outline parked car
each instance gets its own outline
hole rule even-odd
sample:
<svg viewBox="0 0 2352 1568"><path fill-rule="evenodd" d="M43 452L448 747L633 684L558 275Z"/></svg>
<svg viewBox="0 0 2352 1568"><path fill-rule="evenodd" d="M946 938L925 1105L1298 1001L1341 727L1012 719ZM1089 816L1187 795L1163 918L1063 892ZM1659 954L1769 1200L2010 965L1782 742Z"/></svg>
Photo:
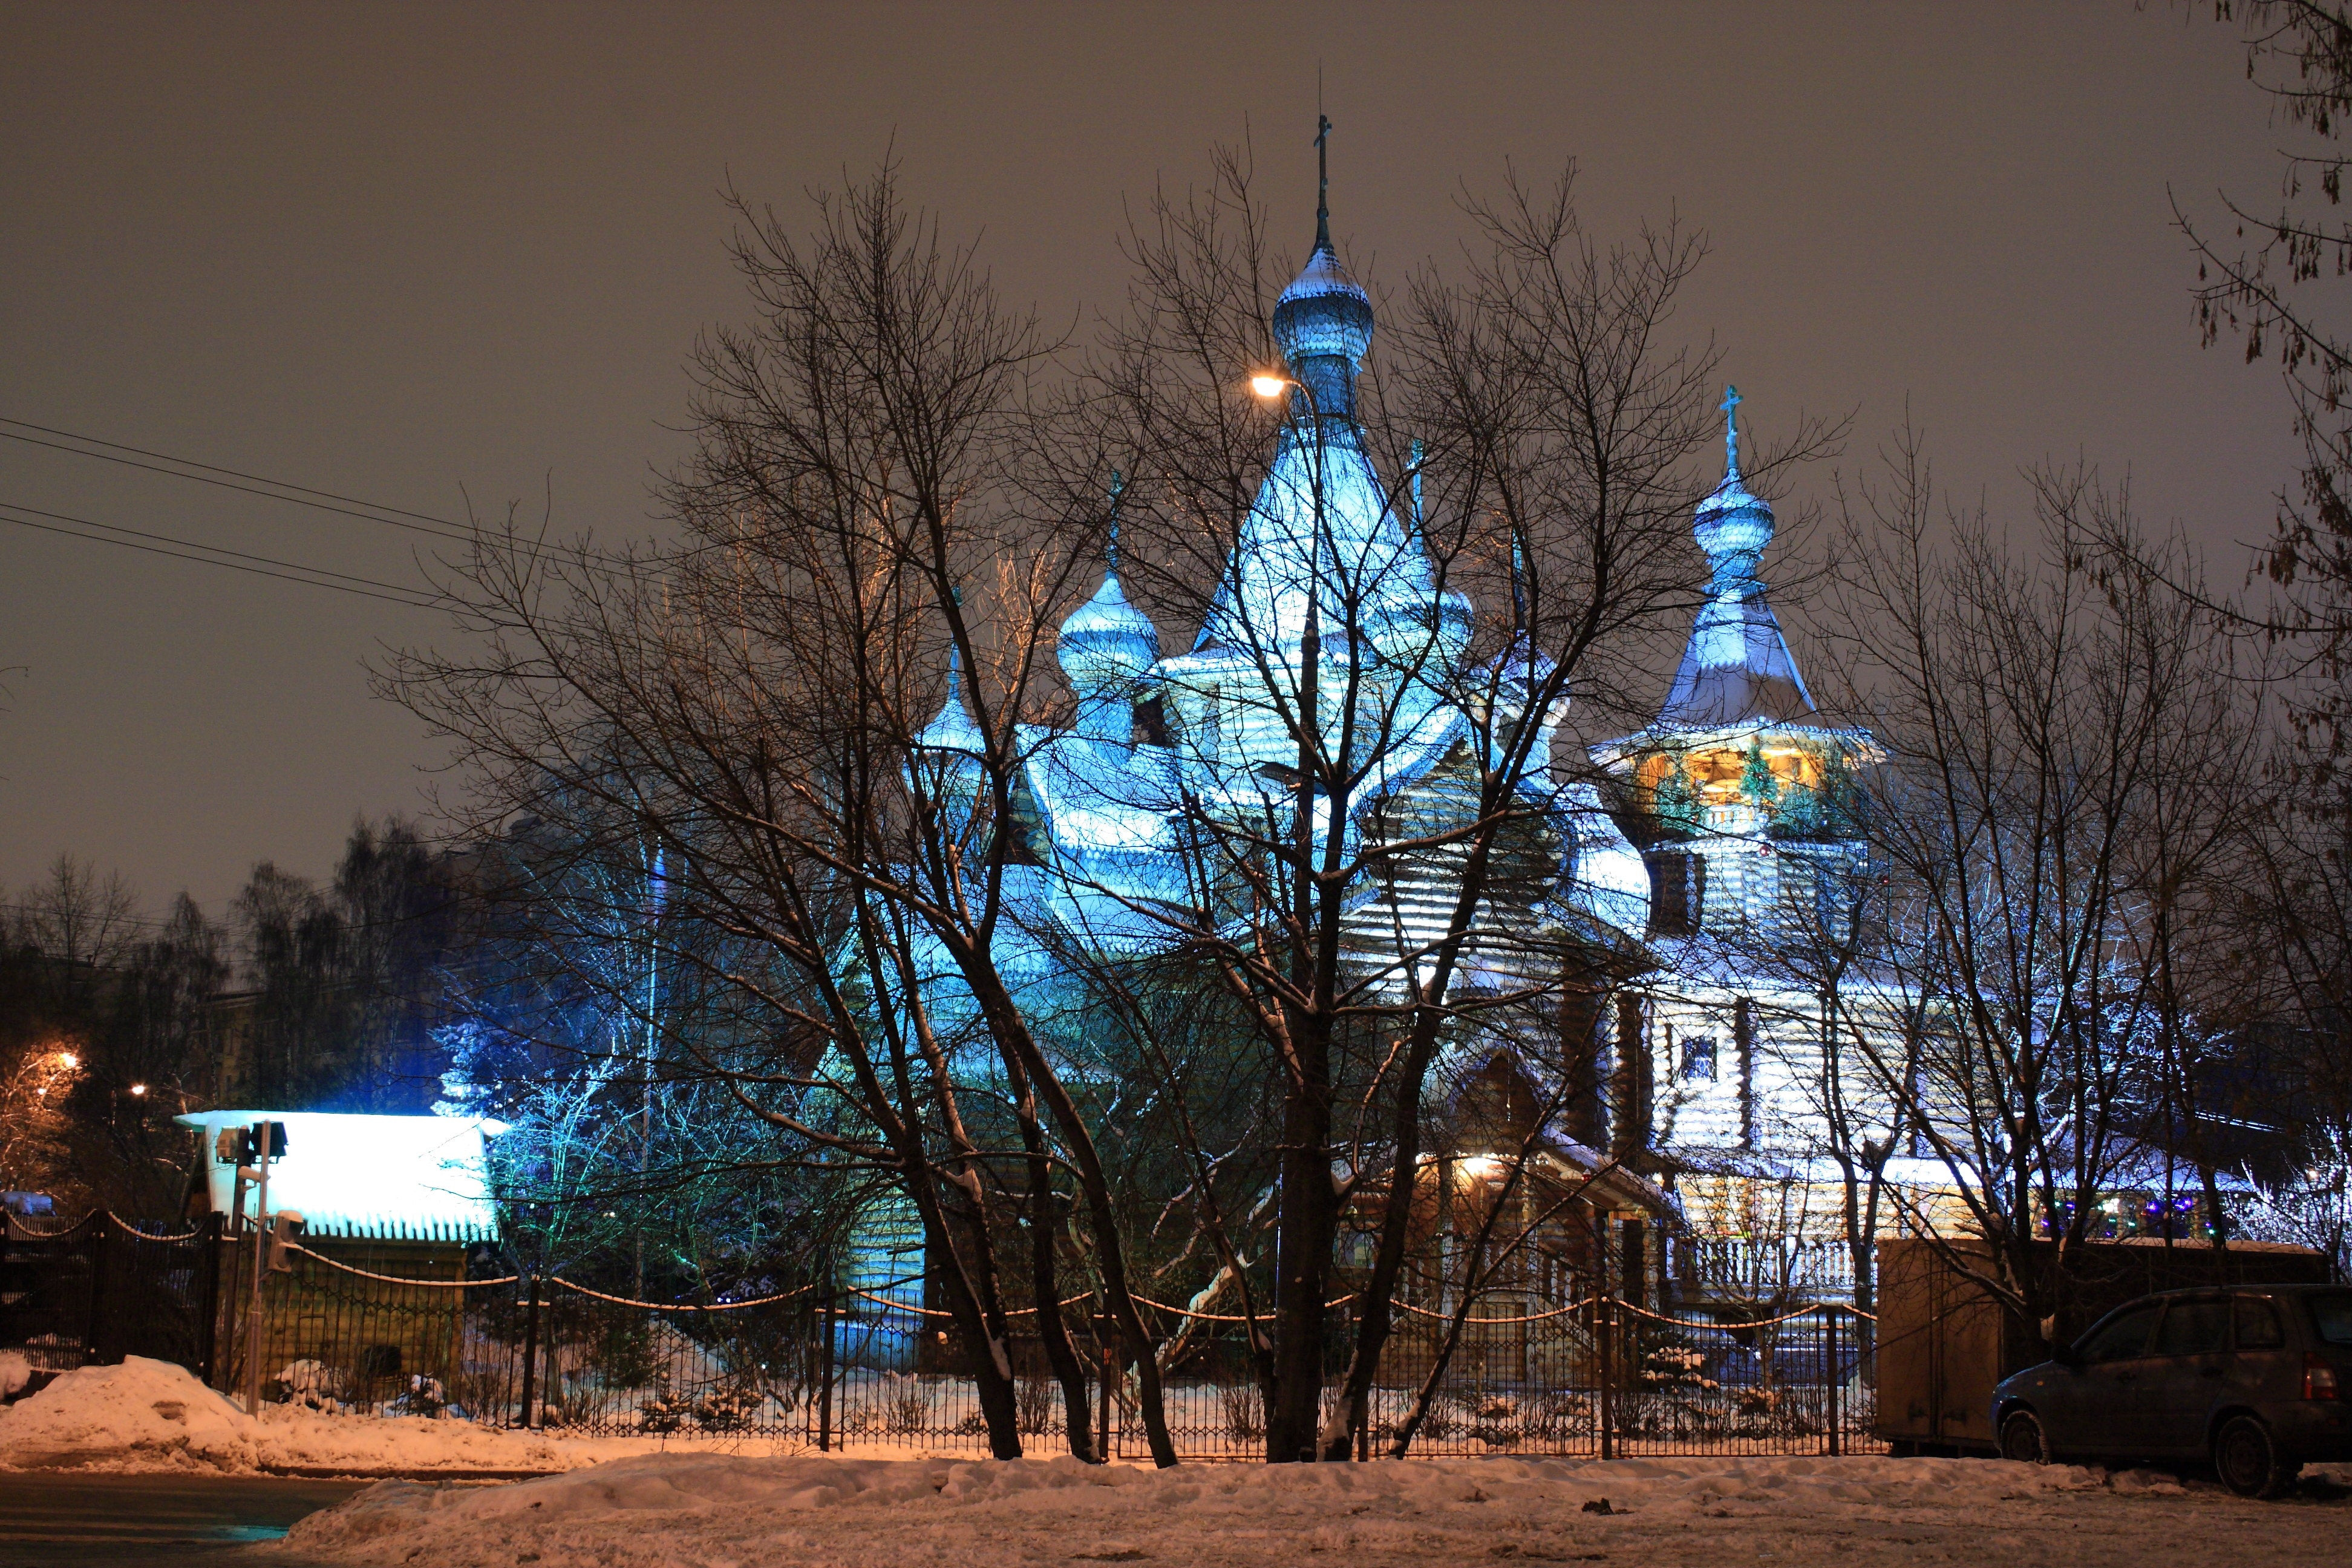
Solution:
<svg viewBox="0 0 2352 1568"><path fill-rule="evenodd" d="M2210 1461L2224 1484L2245 1497L2275 1497L2290 1489L2305 1463L2352 1459L2352 1404L2343 1396L2352 1379L2352 1287L2273 1285L2168 1291L2137 1299L2110 1312L2051 1361L2025 1369L1997 1385L1990 1415L2003 1458L2036 1462L2077 1458Z"/></svg>

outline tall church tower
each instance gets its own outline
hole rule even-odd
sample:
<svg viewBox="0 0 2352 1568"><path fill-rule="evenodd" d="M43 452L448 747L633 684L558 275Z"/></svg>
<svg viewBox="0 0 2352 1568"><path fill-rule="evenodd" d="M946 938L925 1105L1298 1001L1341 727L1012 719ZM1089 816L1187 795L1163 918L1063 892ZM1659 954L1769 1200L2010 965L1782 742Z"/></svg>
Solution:
<svg viewBox="0 0 2352 1568"><path fill-rule="evenodd" d="M1641 731L1595 750L1595 758L1616 776L1653 875L1652 937L1716 936L1736 944L1804 942L1823 937L1835 926L1864 855L1863 799L1856 773L1878 754L1867 733L1823 724L1769 603L1759 562L1775 531L1770 506L1748 489L1739 469L1736 389L1727 389L1726 476L1696 509L1693 531L1710 565L1710 584L1659 718Z"/></svg>

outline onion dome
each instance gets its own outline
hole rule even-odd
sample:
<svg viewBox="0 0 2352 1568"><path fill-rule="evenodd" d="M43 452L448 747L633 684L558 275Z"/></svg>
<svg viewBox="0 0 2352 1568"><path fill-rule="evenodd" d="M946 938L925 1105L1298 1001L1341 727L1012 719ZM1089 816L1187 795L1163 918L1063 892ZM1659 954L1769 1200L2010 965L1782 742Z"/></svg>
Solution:
<svg viewBox="0 0 2352 1568"><path fill-rule="evenodd" d="M1056 657L1077 700L1077 729L1087 737L1129 744L1133 737L1133 704L1139 684L1160 658L1160 642L1154 623L1125 598L1118 573L1120 498L1125 488L1123 477L1114 469L1109 494L1109 531L1106 576L1098 590L1064 622L1057 636Z"/></svg>
<svg viewBox="0 0 2352 1568"><path fill-rule="evenodd" d="M1767 598L1759 573L1760 556L1773 536L1774 522L1769 506L1748 489L1738 470L1736 409L1740 400L1735 388L1727 388L1723 408L1727 415L1727 470L1723 480L1696 508L1693 532L1712 568L1708 601L1699 611L1682 662L1660 718L1662 723L1701 729L1796 721L1815 710Z"/></svg>
<svg viewBox="0 0 2352 1568"><path fill-rule="evenodd" d="M951 644L948 695L940 714L914 739L918 750L980 757L985 755L986 738L968 711L961 690L959 654Z"/></svg>
<svg viewBox="0 0 2352 1568"><path fill-rule="evenodd" d="M1717 488L1696 508L1694 528L1696 542L1710 562L1713 592L1756 580L1761 556L1776 531L1770 506L1748 489L1738 467L1738 435L1734 412L1740 399L1735 388L1728 388L1724 410L1727 414L1727 473Z"/></svg>
<svg viewBox="0 0 2352 1568"><path fill-rule="evenodd" d="M1318 135L1319 195L1316 242L1305 268L1278 298L1271 321L1275 337L1295 377L1312 390L1315 407L1325 416L1353 416L1353 383L1370 343L1375 318L1369 297L1340 263L1329 237L1326 144L1330 124L1321 120Z"/></svg>
<svg viewBox="0 0 2352 1568"><path fill-rule="evenodd" d="M1294 368L1313 358L1334 357L1345 360L1352 375L1360 366L1373 333L1374 315L1368 294L1344 268L1328 236L1328 214L1320 214L1316 247L1305 268L1279 296L1273 316L1273 328L1278 345Z"/></svg>
<svg viewBox="0 0 2352 1568"><path fill-rule="evenodd" d="M1160 645L1155 624L1125 598L1118 574L1108 572L1097 592L1062 623L1055 647L1061 667L1076 690L1133 686L1160 658Z"/></svg>

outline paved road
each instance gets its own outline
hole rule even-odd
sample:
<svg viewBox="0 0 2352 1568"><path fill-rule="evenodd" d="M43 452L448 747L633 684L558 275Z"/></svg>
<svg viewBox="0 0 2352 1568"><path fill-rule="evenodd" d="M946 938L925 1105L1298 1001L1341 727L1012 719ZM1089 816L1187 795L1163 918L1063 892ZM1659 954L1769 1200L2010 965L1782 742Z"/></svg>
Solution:
<svg viewBox="0 0 2352 1568"><path fill-rule="evenodd" d="M364 1488L365 1482L222 1477L0 1472L0 1563L13 1568L70 1564L79 1568L212 1563L225 1568L239 1545L282 1536L292 1523Z"/></svg>

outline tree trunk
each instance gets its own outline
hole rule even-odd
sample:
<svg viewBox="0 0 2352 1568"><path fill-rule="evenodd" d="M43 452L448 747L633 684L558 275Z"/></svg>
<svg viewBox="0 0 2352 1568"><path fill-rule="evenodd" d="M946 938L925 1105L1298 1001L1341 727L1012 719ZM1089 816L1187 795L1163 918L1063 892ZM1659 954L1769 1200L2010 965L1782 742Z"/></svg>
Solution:
<svg viewBox="0 0 2352 1568"><path fill-rule="evenodd" d="M1032 1285L1039 1336L1049 1363L1064 1393L1068 1451L1085 1462L1106 1463L1108 1455L1095 1443L1085 1370L1070 1340L1059 1305L1058 1271L1054 1253L1060 1228L1048 1161L1031 1083L1016 1055L1006 1053L1005 1065L1024 1147L1027 1179L1025 1207L1031 1237Z"/></svg>
<svg viewBox="0 0 2352 1568"><path fill-rule="evenodd" d="M1277 1225L1276 1341L1274 1361L1274 1400L1267 1412L1266 1438L1269 1463L1316 1458L1321 1412L1326 1313L1338 1209L1330 1161L1329 1016L1308 1015L1294 1021L1295 1077L1286 1099Z"/></svg>

